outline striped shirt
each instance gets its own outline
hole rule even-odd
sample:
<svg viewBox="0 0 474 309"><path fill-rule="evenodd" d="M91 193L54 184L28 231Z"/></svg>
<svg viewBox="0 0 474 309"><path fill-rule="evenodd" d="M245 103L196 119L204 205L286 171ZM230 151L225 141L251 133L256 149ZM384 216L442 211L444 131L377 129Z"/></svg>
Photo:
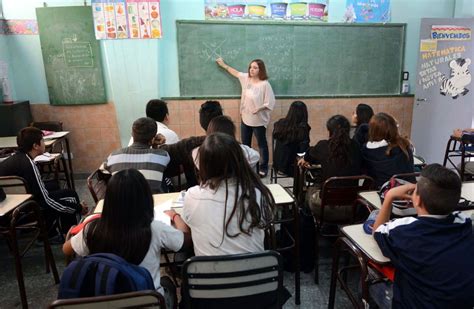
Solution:
<svg viewBox="0 0 474 309"><path fill-rule="evenodd" d="M141 172L147 180L150 185L151 190L154 194L163 192L162 187L163 173L170 161L170 157L166 151L161 149L155 149L151 148L147 145L135 142L131 146L117 150L111 153L104 164L105 169L113 174L119 171L133 168Z"/></svg>

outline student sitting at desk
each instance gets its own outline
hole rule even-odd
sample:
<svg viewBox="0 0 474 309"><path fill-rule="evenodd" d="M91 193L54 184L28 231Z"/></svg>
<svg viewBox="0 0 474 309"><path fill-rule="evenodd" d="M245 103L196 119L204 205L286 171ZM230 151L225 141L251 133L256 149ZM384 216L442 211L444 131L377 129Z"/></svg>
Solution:
<svg viewBox="0 0 474 309"><path fill-rule="evenodd" d="M366 145L362 148L363 162L367 170L368 175L374 178L377 189L381 186L395 174L410 173L414 173L414 163L413 154L410 141L399 134L398 126L395 120L391 115L384 113L378 113L372 117L369 123L369 140Z"/></svg>
<svg viewBox="0 0 474 309"><path fill-rule="evenodd" d="M149 271L153 279L156 290L165 296L166 308L174 308L172 302L175 297L171 292L172 287L164 285L160 278L160 263L161 249L165 248L173 251L177 251L184 247L191 245L189 230L178 216L173 217L176 229L154 218L154 203L150 188L146 180L141 173L134 169L128 169L115 173L109 181L107 186L102 213L100 219L90 221L78 234L74 236L63 245L63 252L67 255L77 254L81 256L97 253L112 253L124 258L127 262L144 267ZM170 283L170 279L164 282Z"/></svg>
<svg viewBox="0 0 474 309"><path fill-rule="evenodd" d="M394 188L388 191L380 212L374 224L374 237L384 255L389 258L395 269L395 279L393 287L393 308L474 308L474 264L472 260L474 253L474 238L471 219L460 212L453 212L459 201L461 192L461 181L457 174L437 164L432 164L423 169L417 184L410 184ZM399 199L411 199L419 217L410 217L389 221L393 201Z"/></svg>
<svg viewBox="0 0 474 309"><path fill-rule="evenodd" d="M17 138L18 150L16 153L0 163L0 176L18 176L24 178L32 195L42 208L44 217L50 236L54 236L54 232L51 228L55 220L59 218L59 227L63 235L66 235L71 226L77 224L81 214L87 212L85 205L81 205L77 194L75 191L67 189L48 191L41 177L40 172L34 161L35 157L39 156L45 152L45 147L42 130L32 127L26 127L19 132Z"/></svg>
<svg viewBox="0 0 474 309"><path fill-rule="evenodd" d="M183 209L183 219L191 229L195 254L200 256L236 254L241 253L260 252L264 250L264 230L272 220L272 213L274 205L274 200L268 188L264 185L245 159L240 145L233 137L223 133L215 133L208 136L199 149L200 185L190 188L185 195ZM180 215L173 215L174 219Z"/></svg>
<svg viewBox="0 0 474 309"><path fill-rule="evenodd" d="M353 138L360 146L362 148L366 144L368 140L369 130L369 122L371 118L374 114L373 109L367 104L362 103L357 106L355 111L352 116L352 123L356 126Z"/></svg>
<svg viewBox="0 0 474 309"><path fill-rule="evenodd" d="M166 102L158 99L148 101L146 108L146 116L155 120L157 125L157 129L155 134L162 134L165 138L165 144L174 144L180 140L177 134L172 130L168 128L170 121L169 111ZM133 145L134 140L133 136L132 136L128 145L129 146Z"/></svg>
<svg viewBox="0 0 474 309"><path fill-rule="evenodd" d="M299 160L298 164L304 167L308 167L312 164L320 164L322 172L322 183L330 177L339 176L352 176L361 174L361 164L362 160L359 145L349 138L350 124L347 118L341 115L336 115L329 118L326 125L329 135L329 139L319 141L316 145L309 148L303 159ZM319 187L311 187L307 193L307 199L314 215L320 217L321 200ZM326 208L326 218L330 217L335 219L348 216L353 211L348 207L343 207L340 211L347 211L347 213L340 213L338 209Z"/></svg>
<svg viewBox="0 0 474 309"><path fill-rule="evenodd" d="M211 100L204 102L201 106L199 112L199 116L200 126L205 130L203 131L207 131L210 121L216 117L221 116L223 115L223 111L220 102Z"/></svg>
<svg viewBox="0 0 474 309"><path fill-rule="evenodd" d="M206 134L209 135L219 132L227 134L235 138L235 133L236 129L235 125L231 119L227 116L218 116L212 119L208 125ZM243 152L244 156L252 169L256 171L256 166L259 161L260 157L259 152L246 145L240 144ZM193 150L192 155L197 169L199 169L199 160L198 156L199 146Z"/></svg>
<svg viewBox="0 0 474 309"><path fill-rule="evenodd" d="M163 190L162 183L164 171L170 161L170 157L166 151L162 149L158 149L150 148L154 140L157 128L156 122L152 119L147 117L137 119L133 124L132 131L134 142L131 146L119 149L111 153L104 164L104 168L112 174L125 169L134 168L138 170L144 175L148 182L153 193L160 193L168 190Z"/></svg>
<svg viewBox="0 0 474 309"><path fill-rule="evenodd" d="M279 120L274 124L273 137L274 142L273 161L273 166L279 174L288 175L294 175L294 166L297 155L297 153L305 153L309 147L310 138L309 135L311 128L308 123L308 112L305 103L301 101L296 101L291 104L286 117Z"/></svg>

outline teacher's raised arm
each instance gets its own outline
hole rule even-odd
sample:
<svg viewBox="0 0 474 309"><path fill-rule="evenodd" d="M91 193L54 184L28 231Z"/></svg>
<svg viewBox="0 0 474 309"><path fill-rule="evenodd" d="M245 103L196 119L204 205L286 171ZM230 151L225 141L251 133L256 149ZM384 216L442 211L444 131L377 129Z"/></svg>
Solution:
<svg viewBox="0 0 474 309"><path fill-rule="evenodd" d="M240 109L241 119L241 142L250 147L253 133L256 137L261 156L261 160L259 166L259 173L261 177L265 177L268 172L269 151L266 136L266 129L270 122L271 118L271 113L275 104L275 97L271 86L269 82L265 65L261 59L255 59L250 62L246 73L240 72L226 64L222 58L216 59L217 64L223 68L231 75L238 78L242 89Z"/></svg>
<svg viewBox="0 0 474 309"><path fill-rule="evenodd" d="M239 76L239 71L238 71L230 66L226 64L222 58L217 58L219 59L216 59L217 64L225 70L230 74L235 77L238 78Z"/></svg>

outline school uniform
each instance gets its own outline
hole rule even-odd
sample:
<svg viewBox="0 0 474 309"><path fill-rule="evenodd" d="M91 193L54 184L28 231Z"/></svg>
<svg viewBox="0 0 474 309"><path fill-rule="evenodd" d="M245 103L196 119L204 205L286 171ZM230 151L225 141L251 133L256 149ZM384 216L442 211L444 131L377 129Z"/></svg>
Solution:
<svg viewBox="0 0 474 309"><path fill-rule="evenodd" d="M250 166L252 170L256 171L256 166L260 158L258 151L246 145L240 144L243 154ZM198 170L199 170L199 160L198 155L199 147L197 147L193 149L192 153L192 157L195 165Z"/></svg>
<svg viewBox="0 0 474 309"><path fill-rule="evenodd" d="M362 149L364 145L368 142L368 138L369 126L367 123L359 125L357 128L356 128L354 133L353 140L357 142L361 148Z"/></svg>
<svg viewBox="0 0 474 309"><path fill-rule="evenodd" d="M374 233L374 237L384 255L389 258L395 269L395 279L393 289L392 308L474 308L474 264L471 259L474 254L474 238L471 219L459 212L445 216L430 215L397 219L381 225Z"/></svg>
<svg viewBox="0 0 474 309"><path fill-rule="evenodd" d="M27 184L29 191L33 196L43 210L43 214L48 230L52 227L54 220L59 219L60 228L62 233L66 234L71 226L77 224L82 209L78 195L75 191L67 189L56 190L49 192L46 187L41 177L40 172L33 159L26 153L19 151L0 163L0 176L18 176L24 178Z"/></svg>
<svg viewBox="0 0 474 309"><path fill-rule="evenodd" d="M392 148L389 155L386 154L388 146L387 141L383 140L378 142L369 142L362 148L362 154L367 173L370 177L374 178L377 189L378 188L391 178L394 174L410 173L414 173L413 153L410 148L407 150L408 154L408 158L399 146Z"/></svg>

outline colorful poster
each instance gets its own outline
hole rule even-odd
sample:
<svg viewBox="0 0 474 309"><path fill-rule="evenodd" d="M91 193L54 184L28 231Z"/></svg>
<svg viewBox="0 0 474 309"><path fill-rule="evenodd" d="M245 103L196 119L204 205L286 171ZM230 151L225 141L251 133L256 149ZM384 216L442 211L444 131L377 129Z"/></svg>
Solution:
<svg viewBox="0 0 474 309"><path fill-rule="evenodd" d="M383 23L390 22L391 17L390 0L346 0L346 11L344 15L344 21L347 22L374 23Z"/></svg>
<svg viewBox="0 0 474 309"><path fill-rule="evenodd" d="M0 19L0 35L38 35L38 26L36 20L8 20Z"/></svg>
<svg viewBox="0 0 474 309"><path fill-rule="evenodd" d="M124 39L128 38L135 39L158 38L162 38L161 21L160 4L159 0L92 0L92 5L96 39Z"/></svg>
<svg viewBox="0 0 474 309"><path fill-rule="evenodd" d="M436 40L456 41L463 40L471 40L471 30L469 27L450 25L433 25L431 29L431 39Z"/></svg>
<svg viewBox="0 0 474 309"><path fill-rule="evenodd" d="M304 1L298 0L289 0L285 1L279 0L205 0L205 19L210 20L216 19L223 20L259 20L282 21L313 21L318 22L322 21L327 22L328 18L328 4L329 0L308 0Z"/></svg>

